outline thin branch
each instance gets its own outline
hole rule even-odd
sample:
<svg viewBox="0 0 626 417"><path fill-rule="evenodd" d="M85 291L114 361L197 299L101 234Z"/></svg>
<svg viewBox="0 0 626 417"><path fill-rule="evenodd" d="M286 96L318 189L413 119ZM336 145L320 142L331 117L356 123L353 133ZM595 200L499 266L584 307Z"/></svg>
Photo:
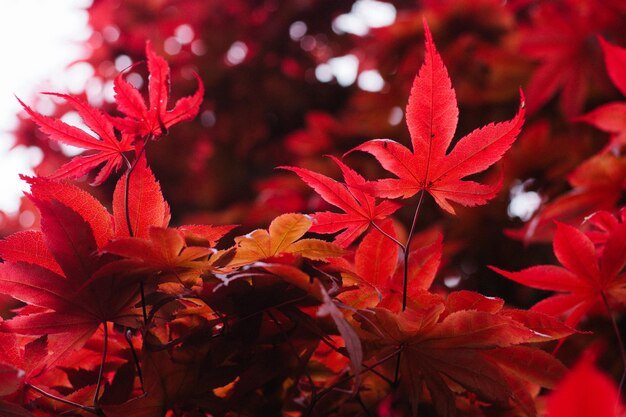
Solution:
<svg viewBox="0 0 626 417"><path fill-rule="evenodd" d="M97 415L95 407L86 406L57 396L47 392L42 389L28 383L26 383L25 386L37 392L42 395L55 401L60 402L73 407L92 413Z"/></svg>
<svg viewBox="0 0 626 417"><path fill-rule="evenodd" d="M357 394L355 397L357 401L363 410L366 416L369 417L377 417L369 410L361 397L360 393L357 393Z"/></svg>
<svg viewBox="0 0 626 417"><path fill-rule="evenodd" d="M145 299L145 292L143 278L139 283L140 293L140 297L142 309L142 313L144 325L144 328L146 328L148 323L147 309Z"/></svg>
<svg viewBox="0 0 626 417"><path fill-rule="evenodd" d="M166 297L153 304L152 303L152 308L149 313L147 318L147 322L145 323L145 327L154 320L154 317L159 310L171 302L176 301L182 298L181 296L177 295L176 296L172 296Z"/></svg>
<svg viewBox="0 0 626 417"><path fill-rule="evenodd" d="M125 215L130 238L133 237L134 233L132 229L132 224L130 219L129 206L129 191L131 174L132 174L139 160L145 151L146 145L149 139L152 138L152 135L147 135L144 139L140 152L136 155L135 159L132 165L125 155L124 158L127 164L127 171L125 181L125 193L124 197L125 207Z"/></svg>
<svg viewBox="0 0 626 417"><path fill-rule="evenodd" d="M399 379L399 374L401 362L401 356L402 352L398 352L398 354L395 368L393 382L392 387L396 387L398 383Z"/></svg>
<svg viewBox="0 0 626 417"><path fill-rule="evenodd" d="M130 238L134 236L131 219L130 220L129 203L130 190L129 192L131 174L132 174L139 160L145 151L146 145L149 139L153 136L148 134L144 139L140 152L136 156L132 164L127 157L123 155L127 165L127 171L125 180L124 203L125 217ZM146 326L147 319L145 298L144 285L142 280L139 284L140 288L141 302L143 315L144 327Z"/></svg>
<svg viewBox="0 0 626 417"><path fill-rule="evenodd" d="M137 375L139 379L142 391L144 393L146 392L144 386L143 374L137 353L132 342L132 331L128 328L125 333L125 338L130 348L133 359L136 369Z"/></svg>
<svg viewBox="0 0 626 417"><path fill-rule="evenodd" d="M403 244L398 240L384 231L384 230L373 221L369 223L377 230L386 237L395 243L400 247L403 252L406 252L406 248L404 244Z"/></svg>
<svg viewBox="0 0 626 417"><path fill-rule="evenodd" d="M99 395L102 383L103 376L106 359L108 347L108 327L105 321L103 324L104 335L103 340L103 347L102 358L100 368L98 373L98 377L93 401L95 410L98 408Z"/></svg>
<svg viewBox="0 0 626 417"><path fill-rule="evenodd" d="M417 220L423 200L425 194L425 190L423 188L420 192L418 203L415 212L410 230L407 239L404 252L404 260L403 283L403 290L402 307L402 311L406 310L407 303L408 281L408 265L410 250L410 246L412 238L414 233Z"/></svg>

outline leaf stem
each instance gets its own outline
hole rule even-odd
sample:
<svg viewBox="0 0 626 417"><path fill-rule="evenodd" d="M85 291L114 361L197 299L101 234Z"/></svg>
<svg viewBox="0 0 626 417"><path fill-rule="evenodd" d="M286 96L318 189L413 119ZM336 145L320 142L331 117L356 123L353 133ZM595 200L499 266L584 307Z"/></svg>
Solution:
<svg viewBox="0 0 626 417"><path fill-rule="evenodd" d="M140 383L143 394L146 392L144 386L143 374L137 353L132 342L132 332L130 328L125 331L125 338L130 348L136 370Z"/></svg>
<svg viewBox="0 0 626 417"><path fill-rule="evenodd" d="M94 409L98 409L99 396L100 390L102 383L103 376L107 353L108 347L108 328L106 320L103 324L103 329L104 333L103 340L103 347L102 358L97 380L96 388L93 401L94 405Z"/></svg>
<svg viewBox="0 0 626 417"><path fill-rule="evenodd" d="M124 202L125 218L130 237L134 236L133 235L131 221L129 211L129 195L130 175L134 168L135 162L131 163L127 156L122 154L127 166L127 171L125 175L125 187Z"/></svg>
<svg viewBox="0 0 626 417"><path fill-rule="evenodd" d="M145 299L145 292L143 279L139 282L140 296L141 302L144 327L147 327L147 322L148 318L147 313L147 309Z"/></svg>
<svg viewBox="0 0 626 417"><path fill-rule="evenodd" d="M398 240L383 230L373 221L371 221L371 225L382 234L389 239L398 245L404 253L406 250L405 245L403 244Z"/></svg>
<svg viewBox="0 0 626 417"><path fill-rule="evenodd" d="M408 286L408 272L409 264L410 246L421 207L425 195L425 191L423 188L420 192L418 201L406 243L405 245L401 245L403 252L404 261L403 266L403 279L402 302L402 313L406 310L407 306ZM399 351L398 354L394 373L393 386L396 386L398 382L401 360L402 351Z"/></svg>
<svg viewBox="0 0 626 417"><path fill-rule="evenodd" d="M420 190L418 203L414 214L412 223L407 239L406 243L404 246L404 260L403 283L402 306L402 311L405 311L407 306L408 278L408 267L411 241L414 233L418 217L424 197L425 193L424 189Z"/></svg>
<svg viewBox="0 0 626 417"><path fill-rule="evenodd" d="M42 389L28 383L26 383L25 386L37 392L42 395L55 401L60 402L65 404L97 415L95 407L86 406L57 396L47 392Z"/></svg>
<svg viewBox="0 0 626 417"><path fill-rule="evenodd" d="M361 397L360 393L357 393L356 398L357 401L363 410L366 416L369 417L376 417L368 408Z"/></svg>
<svg viewBox="0 0 626 417"><path fill-rule="evenodd" d="M147 143L154 135L148 135L143 138L143 143L140 150L136 155L134 161L131 163L129 159L124 155L123 156L127 165L127 169L125 181L124 200L125 218L130 238L134 236L131 219L130 220L129 204L130 190L129 192L131 175L142 155L144 154ZM144 324L144 328L146 326L147 318L144 287L143 280L139 282L140 289L141 301Z"/></svg>
<svg viewBox="0 0 626 417"><path fill-rule="evenodd" d="M401 352L402 351L398 352L394 374L393 385L391 386L395 387L397 386L399 378L399 374L401 362Z"/></svg>
<svg viewBox="0 0 626 417"><path fill-rule="evenodd" d="M622 389L623 389L626 378L626 350L623 339L620 332L619 327L611 309L606 295L604 291L601 291L603 302L611 321L614 333L617 339L621 357L623 369L618 388L618 392L622 393Z"/></svg>
<svg viewBox="0 0 626 417"><path fill-rule="evenodd" d="M130 238L134 235L132 228L129 210L129 195L130 179L131 175L135 168L138 162L145 151L146 145L149 139L153 137L152 135L149 135L144 138L142 146L139 152L132 163L130 161L125 155L124 158L127 165L127 169L125 181L125 190L124 199L125 215Z"/></svg>

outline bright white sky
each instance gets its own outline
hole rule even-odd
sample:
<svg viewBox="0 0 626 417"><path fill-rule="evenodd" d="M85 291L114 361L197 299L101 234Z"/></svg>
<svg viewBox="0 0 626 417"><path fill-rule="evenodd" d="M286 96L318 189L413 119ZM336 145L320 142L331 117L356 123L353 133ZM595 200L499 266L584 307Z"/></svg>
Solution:
<svg viewBox="0 0 626 417"><path fill-rule="evenodd" d="M20 108L14 94L26 102L32 102L33 93L41 91L67 91L63 75L65 66L82 55L80 43L88 37L87 14L83 9L91 4L91 0L0 0L0 56L2 60L0 67L0 209L10 213L18 210L19 198L25 188L18 176L20 174L32 174L30 167L37 164L41 156L38 150L21 147L8 151L15 142L10 132L16 125L16 114ZM44 80L57 80L53 84Z"/></svg>

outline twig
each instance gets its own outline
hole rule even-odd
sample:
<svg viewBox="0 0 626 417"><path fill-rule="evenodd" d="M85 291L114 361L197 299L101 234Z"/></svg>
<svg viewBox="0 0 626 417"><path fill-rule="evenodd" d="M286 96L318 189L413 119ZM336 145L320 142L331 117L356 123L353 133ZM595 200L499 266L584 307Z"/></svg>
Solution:
<svg viewBox="0 0 626 417"><path fill-rule="evenodd" d="M131 175L141 157L145 151L146 145L149 139L153 137L152 135L147 135L144 139L140 152L136 156L132 164L128 158L124 155L122 155L127 165L127 171L125 180L124 201L125 217L130 238L134 236L134 234L130 217L129 206L129 197L130 193L129 191ZM145 328L147 319L145 297L143 280L139 282L144 325Z"/></svg>
<svg viewBox="0 0 626 417"><path fill-rule="evenodd" d="M37 392L42 395L55 401L60 402L73 407L92 413L97 415L96 408L94 407L86 406L57 396L47 392L42 389L28 383L26 383L25 386Z"/></svg>
<svg viewBox="0 0 626 417"><path fill-rule="evenodd" d="M382 234L389 239L395 243L400 247L403 252L406 252L406 248L404 244L403 244L398 240L383 230L373 221L371 221L371 225Z"/></svg>
<svg viewBox="0 0 626 417"><path fill-rule="evenodd" d="M125 338L127 341L130 348L133 359L136 369L137 375L139 379L142 391L144 393L146 392L144 386L143 374L142 371L137 354L134 347L132 343L132 333L130 329L127 329L125 333Z"/></svg>
<svg viewBox="0 0 626 417"><path fill-rule="evenodd" d="M103 339L104 345L103 343L103 348L101 364L98 374L98 377L93 401L95 410L98 406L100 389L101 388L104 370L106 359L108 347L108 327L106 321L103 324L104 335Z"/></svg>
<svg viewBox="0 0 626 417"><path fill-rule="evenodd" d="M414 233L417 220L423 200L425 193L423 188L420 192L419 198L414 215L412 223L407 239L404 252L404 260L403 283L403 290L402 307L402 311L406 310L407 303L408 281L408 268L410 249L411 240Z"/></svg>

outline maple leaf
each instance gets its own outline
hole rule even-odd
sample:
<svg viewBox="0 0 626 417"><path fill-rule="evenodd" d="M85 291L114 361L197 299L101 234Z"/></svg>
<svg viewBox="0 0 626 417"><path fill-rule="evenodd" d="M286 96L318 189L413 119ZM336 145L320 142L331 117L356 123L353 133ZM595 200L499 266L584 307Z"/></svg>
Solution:
<svg viewBox="0 0 626 417"><path fill-rule="evenodd" d="M464 292L457 299L446 302L434 299L420 308L409 307L406 311L395 313L383 308L360 310L354 317L360 322L363 330L362 338L366 353L373 358L387 357L391 352L397 351L400 355L400 382L408 394L412 407L412 415L416 416L424 384L428 390L439 416L458 416L454 392L458 392L457 384L483 401L509 408L511 399L526 411L527 415L535 415L534 402L529 399L530 394L521 385L523 380L545 387L553 386L565 372L564 366L552 356L536 348L523 344L540 339L545 342L556 337L549 335L542 335L502 311L503 302L485 297L477 293ZM541 365L537 368L530 368L532 364Z"/></svg>
<svg viewBox="0 0 626 417"><path fill-rule="evenodd" d="M28 106L18 99L23 108L32 118L42 131L55 141L80 148L95 151L93 154L76 156L49 177L53 179L70 178L80 178L99 166L104 164L91 184L95 186L102 184L112 173L120 168L124 160L124 152L132 150L133 136L123 133L121 140L117 140L112 122L109 116L80 99L70 95L51 93L44 93L68 100L89 128L98 135L98 138L74 126L69 125L60 120L37 113Z"/></svg>
<svg viewBox="0 0 626 417"><path fill-rule="evenodd" d="M518 114L509 121L485 126L472 132L460 140L447 155L446 152L452 141L458 119L458 109L454 90L443 62L436 49L428 27L425 23L426 55L425 61L414 81L406 110L406 119L412 142L413 152L400 143L387 139L377 139L366 142L349 151L359 150L372 154L386 170L396 175L399 179L383 179L373 182L370 187L376 196L387 198L408 198L423 190L431 194L439 206L451 214L455 213L450 201L466 206L482 205L495 196L501 185L485 185L462 178L483 171L499 160L515 140L523 124L525 112L523 94Z"/></svg>
<svg viewBox="0 0 626 417"><path fill-rule="evenodd" d="M341 169L345 183L341 183L323 175L303 168L293 167L280 167L294 172L308 185L312 188L326 201L344 211L346 213L322 212L317 212L310 215L315 221L310 231L323 234L341 232L335 238L333 242L343 247L347 247L370 227L375 221L377 223L394 213L401 206L388 200L377 204L374 197L363 191L366 182L364 178L347 166L337 158L329 156Z"/></svg>
<svg viewBox="0 0 626 417"><path fill-rule="evenodd" d="M624 415L624 406L621 400L618 388L611 378L596 368L594 364L595 359L594 354L587 351L569 373L565 376L552 393L546 398L546 417L586 417L590 416L607 417L619 417Z"/></svg>
<svg viewBox="0 0 626 417"><path fill-rule="evenodd" d="M603 105L576 119L588 123L601 130L611 134L609 142L604 149L607 151L619 151L621 147L626 146L626 102L612 102ZM604 53L604 58L607 71L612 82L625 97L626 95L626 53L626 49L610 43L600 36L597 37Z"/></svg>
<svg viewBox="0 0 626 417"><path fill-rule="evenodd" d="M28 311L0 324L1 330L28 335L63 334L63 338L55 343L55 352L46 359L51 363L81 347L103 322L110 321L132 325L134 320L129 308L134 304L138 291L132 280L123 280L113 275L99 276L99 272L110 260L100 255L98 242L108 241L113 235L110 216L102 206L95 208L90 206L96 200L87 193L70 184L56 183L50 189L57 191L59 195L51 195L45 184L54 184L52 180L34 179L31 198L41 213L41 232L21 232L6 239L0 246L0 256L6 261L0 265L0 291L37 308L36 312ZM93 234L96 230L103 235L97 237Z"/></svg>
<svg viewBox="0 0 626 417"><path fill-rule="evenodd" d="M179 99L171 110L167 110L170 86L170 70L166 61L156 53L149 40L146 44L146 53L149 75L149 102L147 106L140 92L125 80L123 72L114 79L115 101L120 111L124 113L127 117L113 120L122 131L135 136L145 137L150 136L156 138L167 133L167 129L177 123L193 119L197 114L204 95L204 86L198 75L193 73L198 83L198 88L193 95Z"/></svg>
<svg viewBox="0 0 626 417"><path fill-rule="evenodd" d="M532 288L560 292L537 303L532 309L554 316L567 316L565 323L570 326L575 327L587 313L597 310L606 312L605 303L623 303L626 298L626 277L622 272L626 262L626 224L620 224L611 230L601 253L594 245L590 238L573 226L557 223L553 246L556 257L563 266L546 265L534 266L518 272L508 272L492 266L490 268L509 279Z"/></svg>
<svg viewBox="0 0 626 417"><path fill-rule="evenodd" d="M258 229L244 236L235 237L236 247L236 254L229 266L238 266L279 256L283 254L293 254L314 260L323 260L330 257L342 256L345 252L337 245L317 239L300 239L311 227L313 223L310 217L301 214L291 213L276 217L271 223L268 230Z"/></svg>
<svg viewBox="0 0 626 417"><path fill-rule="evenodd" d="M368 283L368 286L363 286L364 289L373 287L384 293L390 287L389 282L397 268L400 250L399 246L388 237L396 237L392 222L387 220L379 226L388 236L386 236L378 230L373 229L363 238L355 252L354 267L355 273Z"/></svg>

